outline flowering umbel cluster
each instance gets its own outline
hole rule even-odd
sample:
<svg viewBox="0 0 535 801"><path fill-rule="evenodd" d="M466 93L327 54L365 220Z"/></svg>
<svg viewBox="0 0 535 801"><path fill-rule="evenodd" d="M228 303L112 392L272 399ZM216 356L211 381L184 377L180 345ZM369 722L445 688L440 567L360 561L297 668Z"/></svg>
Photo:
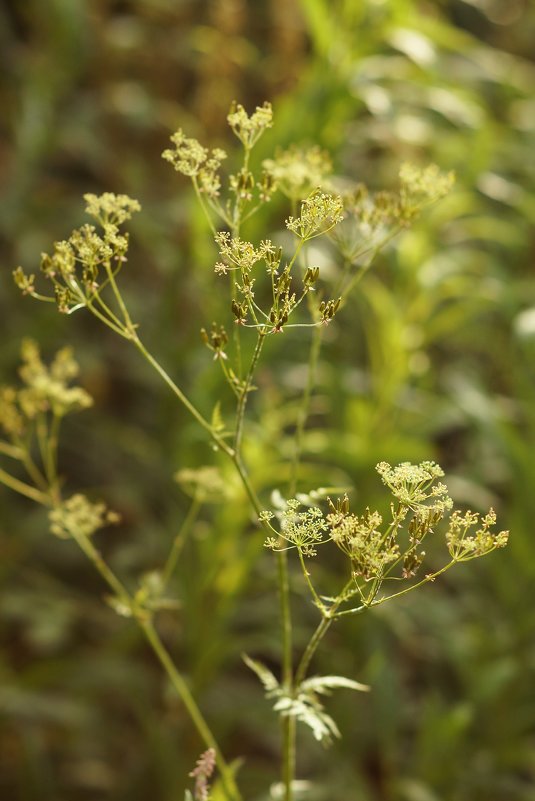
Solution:
<svg viewBox="0 0 535 801"><path fill-rule="evenodd" d="M71 412L83 409L92 405L92 397L80 386L70 386L70 382L78 375L79 367L74 358L70 347L61 348L48 368L42 361L38 345L34 340L24 339L21 348L22 365L19 374L24 386L19 389L9 386L0 387L0 425L8 437L16 443L28 430L39 414L48 413L60 418Z"/></svg>
<svg viewBox="0 0 535 801"><path fill-rule="evenodd" d="M32 340L23 340L21 350L22 364L19 370L22 387L5 386L0 388L0 426L6 439L0 438L0 453L19 463L27 476L21 481L20 468L15 474L0 470L2 481L20 492L50 508L49 517L51 533L60 538L89 537L104 526L118 521L118 516L102 503L93 503L79 492L64 500L60 495L60 481L57 472L57 454L60 425L64 417L70 413L88 408L93 402L91 397L82 387L70 385L80 370L69 347L59 350L49 366L43 362L38 345Z"/></svg>
<svg viewBox="0 0 535 801"><path fill-rule="evenodd" d="M117 513L107 509L105 504L101 502L93 503L80 493L76 493L51 510L49 516L51 533L60 538L64 539L75 538L81 536L90 537L97 531L105 526L120 521Z"/></svg>
<svg viewBox="0 0 535 801"><path fill-rule="evenodd" d="M445 474L435 462L426 461L416 465L406 462L393 467L384 461L377 465L377 470L392 496L389 519L385 521L381 514L368 508L360 515L350 512L347 495L335 502L329 501L329 510L326 516L319 507L312 506L303 510L300 501L293 499L287 501L285 510L278 513L279 525L276 529L271 522L277 516L271 512L263 512L261 520L272 529L274 535L267 538L265 546L275 551L296 548L302 556L316 556L318 545L333 542L350 561L353 585L346 597L358 594L365 606L385 600L378 592L386 579L409 580L416 576L426 555L422 545L427 537L434 534L442 520L446 522L445 539L452 560L448 565L485 555L507 544L508 531L491 532L497 519L492 509L481 519L477 513L453 511L448 518L453 505L445 484L437 480ZM446 568L434 574L427 574L422 581L431 580Z"/></svg>
<svg viewBox="0 0 535 801"><path fill-rule="evenodd" d="M454 172L442 173L435 164L422 168L410 163L405 163L400 166L399 177L399 189L395 191L386 191L370 192L362 182L342 195L344 210L344 221L329 234L333 242L348 263L354 263L364 255L382 247L400 231L409 227L417 218L424 207L444 197L451 189L455 180Z"/></svg>
<svg viewBox="0 0 535 801"><path fill-rule="evenodd" d="M120 226L131 218L133 213L140 211L140 204L126 195L107 192L101 195L85 194L86 213L96 221L98 228L91 224L86 224L73 231L68 239L56 242L51 253L43 253L41 257L41 273L52 285L55 296L45 296L35 290L35 274L26 275L20 266L14 272L14 280L22 292L40 300L56 302L60 312L69 314L85 306L97 316L104 317L116 325L120 322L110 310L103 297L103 291L108 287L115 291L115 278L126 261L129 241L127 233L121 233Z"/></svg>
<svg viewBox="0 0 535 801"><path fill-rule="evenodd" d="M263 167L281 192L290 199L295 201L304 199L319 187L324 187L327 178L332 172L332 163L328 153L316 146L304 150L294 146L286 150L277 150L273 159L263 160Z"/></svg>

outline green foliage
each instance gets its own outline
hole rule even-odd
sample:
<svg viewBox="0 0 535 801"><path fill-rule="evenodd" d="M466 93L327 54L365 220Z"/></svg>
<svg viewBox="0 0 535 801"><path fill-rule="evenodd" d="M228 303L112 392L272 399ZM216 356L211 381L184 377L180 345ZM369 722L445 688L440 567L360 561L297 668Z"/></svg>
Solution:
<svg viewBox="0 0 535 801"><path fill-rule="evenodd" d="M259 678L266 692L266 698L275 700L273 710L283 717L295 718L299 722L311 729L314 738L325 745L329 745L333 737L339 738L341 735L335 722L325 711L318 696L329 695L331 689L340 688L351 689L357 691L368 691L370 687L344 677L334 676L311 677L303 681L290 693L281 686L275 676L261 663L244 655L244 662Z"/></svg>

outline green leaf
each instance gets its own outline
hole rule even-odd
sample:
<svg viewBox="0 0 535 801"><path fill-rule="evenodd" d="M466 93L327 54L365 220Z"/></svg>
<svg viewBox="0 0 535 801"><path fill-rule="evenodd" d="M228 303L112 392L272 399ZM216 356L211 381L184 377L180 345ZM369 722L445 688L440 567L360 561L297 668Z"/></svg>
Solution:
<svg viewBox="0 0 535 801"><path fill-rule="evenodd" d="M245 654L241 655L246 665L257 675L264 687L267 693L272 693L281 689L278 681L272 672L264 665L260 662L252 659Z"/></svg>
<svg viewBox="0 0 535 801"><path fill-rule="evenodd" d="M322 705L312 696L308 696L304 694L300 694L297 698L293 699L286 695L281 697L274 706L274 710L285 716L295 717L300 722L309 727L312 731L314 738L318 741L328 745L331 741L333 737L340 738L340 732L335 722L323 709Z"/></svg>

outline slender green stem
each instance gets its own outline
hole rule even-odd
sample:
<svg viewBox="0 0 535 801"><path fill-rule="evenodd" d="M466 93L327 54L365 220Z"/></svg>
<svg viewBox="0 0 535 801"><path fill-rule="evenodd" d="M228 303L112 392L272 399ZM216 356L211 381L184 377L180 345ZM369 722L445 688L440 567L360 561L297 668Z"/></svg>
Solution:
<svg viewBox="0 0 535 801"><path fill-rule="evenodd" d="M315 382L317 367L322 340L323 332L323 327L317 327L314 331L309 354L309 358L307 374L307 382L298 413L297 424L294 443L294 451L290 468L290 473L289 496L294 497L297 488L298 474L302 451L304 431L309 412L310 400Z"/></svg>
<svg viewBox="0 0 535 801"><path fill-rule="evenodd" d="M159 374L171 389L181 402L188 410L201 426L210 436L220 449L226 453L230 458L234 458L234 452L220 436L215 433L210 423L205 419L159 363L152 355L143 344L136 334L131 340L138 350L143 356Z"/></svg>
<svg viewBox="0 0 535 801"><path fill-rule="evenodd" d="M312 583L309 572L306 566L305 561L301 549L297 548L300 562L302 569L303 574L308 587L314 600L315 605L323 612L325 610L325 606L322 602L317 593Z"/></svg>
<svg viewBox="0 0 535 801"><path fill-rule="evenodd" d="M434 580L449 569L455 564L456 560L452 559L450 562L437 571L424 577L422 580L396 593L384 597L372 602L370 606L374 607L379 605L394 598L398 598L427 583Z"/></svg>
<svg viewBox="0 0 535 801"><path fill-rule="evenodd" d="M282 644L283 648L282 661L282 671L283 685L288 695L292 694L294 685L293 678L293 638L291 612L288 561L287 551L277 552L278 576L282 630ZM283 716L281 720L282 736L282 780L285 794L284 801L293 801L293 783L295 775L296 757L295 734L295 719L290 716Z"/></svg>
<svg viewBox="0 0 535 801"><path fill-rule="evenodd" d="M45 412L40 412L35 419L35 427L40 457L44 469L47 482L50 487L52 486L52 477L49 472L50 468L49 461L49 429Z"/></svg>
<svg viewBox="0 0 535 801"><path fill-rule="evenodd" d="M251 483L246 469L239 454L232 448L218 435L214 431L210 424L198 411L167 373L159 363L145 347L136 334L131 340L142 355L158 373L168 385L181 402L203 428L207 431L214 442L231 460L234 464L247 495L256 514L260 515L262 508L258 497Z"/></svg>
<svg viewBox="0 0 535 801"><path fill-rule="evenodd" d="M117 596L131 611L164 669L177 693L184 704L196 729L206 746L215 750L217 763L221 774L223 786L228 801L240 801L240 795L230 770L222 755L216 740L195 701L185 681L162 642L152 622L143 611L135 608L135 603L124 585L107 564L93 544L90 538L80 533L75 533L73 537L81 549L107 584Z"/></svg>
<svg viewBox="0 0 535 801"><path fill-rule="evenodd" d="M345 586L335 602L331 606L328 611L324 613L322 618L307 645L304 652L295 674L295 686L298 687L302 682L306 676L311 660L321 641L329 629L333 621L336 617L337 610L347 597L347 593L353 583L353 579L350 579ZM364 611L367 607L363 606L360 611Z"/></svg>
<svg viewBox="0 0 535 801"><path fill-rule="evenodd" d="M0 482L1 482L11 489L40 504L46 506L52 506L51 500L49 495L26 483L12 476L4 470L0 468Z"/></svg>
<svg viewBox="0 0 535 801"><path fill-rule="evenodd" d="M162 575L162 581L163 587L166 587L176 567L180 555L201 506L200 500L194 496L187 514L174 540L173 545L166 562Z"/></svg>
<svg viewBox="0 0 535 801"><path fill-rule="evenodd" d="M192 175L192 182L195 192L196 196L211 230L213 235L216 236L216 229L213 222L209 212L204 202L196 177Z"/></svg>
<svg viewBox="0 0 535 801"><path fill-rule="evenodd" d="M281 551L278 555L282 634L283 658L283 680L289 694L293 693L295 685L293 674L293 643L290 595L290 585L288 573L288 557L286 551ZM322 336L315 333L321 329L316 329L309 356L307 384L298 417L294 443L294 451L290 471L289 496L293 498L297 485L297 478L304 431L316 369L316 365ZM296 766L296 719L288 715L282 718L282 779L285 801L292 801ZM303 241L300 239L289 265L291 269L303 246ZM303 570L312 592L315 593L304 565Z"/></svg>
<svg viewBox="0 0 535 801"><path fill-rule="evenodd" d="M266 332L264 329L260 329L247 376L239 397L236 419L236 429L234 443L234 451L239 454L241 450L245 412L248 396L251 389L254 374L262 349L265 340Z"/></svg>
<svg viewBox="0 0 535 801"><path fill-rule="evenodd" d="M333 621L332 617L323 616L307 645L297 669L295 679L296 686L299 686L306 676L310 662L319 644L331 625Z"/></svg>
<svg viewBox="0 0 535 801"><path fill-rule="evenodd" d="M223 374L228 385L235 396L239 400L240 394L235 382L232 378L227 367L226 362L222 355L216 360L220 363L222 370Z"/></svg>
<svg viewBox="0 0 535 801"><path fill-rule="evenodd" d="M20 461L24 459L24 454L25 452L23 448L17 445L13 445L4 441L0 441L0 453L8 456L12 458Z"/></svg>
<svg viewBox="0 0 535 801"><path fill-rule="evenodd" d="M114 273L109 262L106 262L104 266L114 295L124 320L128 334L132 334L135 329L131 320L128 310L116 283ZM115 315L111 314L115 317Z"/></svg>
<svg viewBox="0 0 535 801"><path fill-rule="evenodd" d="M287 688L291 690L293 673L292 662L292 627L289 598L289 576L287 550L277 552L278 560L278 575L280 594L281 611L283 635L283 681Z"/></svg>
<svg viewBox="0 0 535 801"><path fill-rule="evenodd" d="M59 502L58 480L57 471L57 454L59 433L59 429L61 422L61 417L57 413L53 413L52 419L49 427L46 448L46 453L45 470L50 489L51 494L55 502Z"/></svg>
<svg viewBox="0 0 535 801"><path fill-rule="evenodd" d="M73 533L73 537L80 548L87 557L104 580L116 595L127 607L133 611L132 600L127 590L123 584L108 565L89 537L84 534L79 532Z"/></svg>
<svg viewBox="0 0 535 801"><path fill-rule="evenodd" d="M230 801L240 801L241 797L230 768L223 757L220 749L207 723L182 676L178 671L171 657L162 642L151 621L146 619L140 619L139 623L147 639L167 674L172 684L186 707L191 718L198 732L206 746L214 749L216 756L216 761L221 777L222 783L226 798Z"/></svg>
<svg viewBox="0 0 535 801"><path fill-rule="evenodd" d="M129 340L131 339L131 335L125 331L123 327L119 327L98 310L94 305L92 299L86 298L85 304L92 314L95 316L108 327L123 338Z"/></svg>
<svg viewBox="0 0 535 801"><path fill-rule="evenodd" d="M48 485L45 477L34 461L31 454L32 434L31 428L25 442L21 447L23 451L21 458L21 460L28 474L36 486L45 492L48 492Z"/></svg>
<svg viewBox="0 0 535 801"><path fill-rule="evenodd" d="M125 325L109 307L102 298L102 290L105 284L111 283L110 276L106 282L100 287L98 292L92 297L92 302L97 302L100 306L104 312L109 318L114 325L118 328L124 330ZM113 273L108 273L109 276Z"/></svg>

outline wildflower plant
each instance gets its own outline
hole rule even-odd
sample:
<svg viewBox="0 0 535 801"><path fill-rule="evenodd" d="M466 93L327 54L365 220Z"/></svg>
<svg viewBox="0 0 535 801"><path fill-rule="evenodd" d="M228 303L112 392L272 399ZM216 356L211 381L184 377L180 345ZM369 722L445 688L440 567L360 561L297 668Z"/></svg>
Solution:
<svg viewBox="0 0 535 801"><path fill-rule="evenodd" d="M48 508L51 534L76 541L110 589L109 604L118 614L135 619L185 706L206 750L192 773L196 788L185 799L210 799L212 770L219 769L213 796L238 801L241 797L235 774L221 750L186 681L158 633L154 618L159 609L173 609L177 602L166 592L194 521L204 503L234 503L236 495L219 470L225 460L244 493L278 565L282 661L280 677L252 656L244 656L245 662L258 677L282 722L282 797L293 800L296 783L296 723L309 727L317 740L327 743L341 733L323 705L325 697L334 689L365 691L369 688L351 677L309 675L312 659L334 619L363 613L432 581L459 562L483 556L507 544L507 532L494 533L495 515L454 510L439 466L431 461L393 466L381 461L376 470L390 496L389 515L367 508L351 512L348 495L322 490L298 492L303 440L324 332L383 248L416 219L422 209L448 192L454 177L433 167L401 166L399 191L371 193L360 184L339 195L329 157L319 149L278 151L255 172L251 166L251 151L274 120L268 102L249 115L240 104L232 107L227 119L242 148L241 167L225 175L226 152L208 148L177 130L162 157L191 182L215 241L214 285L228 293L227 318L206 324L199 332L227 386L235 414L222 414L219 401L208 419L142 342L138 323L133 320L120 288L130 240L123 227L141 207L138 202L122 194L85 195L86 211L93 223L81 226L41 257L41 274L51 291L42 291L34 274L17 267L13 278L24 295L56 304L60 313L71 315L84 309L138 350L203 430L217 452L216 463L194 470L183 464L175 477L191 499L191 506L161 568L140 577L137 589L131 591L102 557L94 542L99 529L119 519L102 504L78 493L64 498L57 463L58 428L66 415L92 405L86 390L69 385L78 372L70 350L64 348L47 368L35 343L23 343L22 388L5 387L0 390L0 454L19 466L12 472L0 468L0 482ZM292 327L309 340L308 378L295 421L294 447L288 466L289 481L270 510L261 500L244 455L247 406L267 338L285 336ZM319 621L299 659L295 662L288 558L295 553ZM278 191L291 202L284 224L289 234L281 245L268 237L253 243L243 236L242 227ZM329 547L346 561L338 594L326 596L317 585L312 565ZM321 268L309 262L309 242L320 239L328 242L339 265L334 279L324 280ZM449 557L439 569L425 568L425 541L444 537Z"/></svg>

